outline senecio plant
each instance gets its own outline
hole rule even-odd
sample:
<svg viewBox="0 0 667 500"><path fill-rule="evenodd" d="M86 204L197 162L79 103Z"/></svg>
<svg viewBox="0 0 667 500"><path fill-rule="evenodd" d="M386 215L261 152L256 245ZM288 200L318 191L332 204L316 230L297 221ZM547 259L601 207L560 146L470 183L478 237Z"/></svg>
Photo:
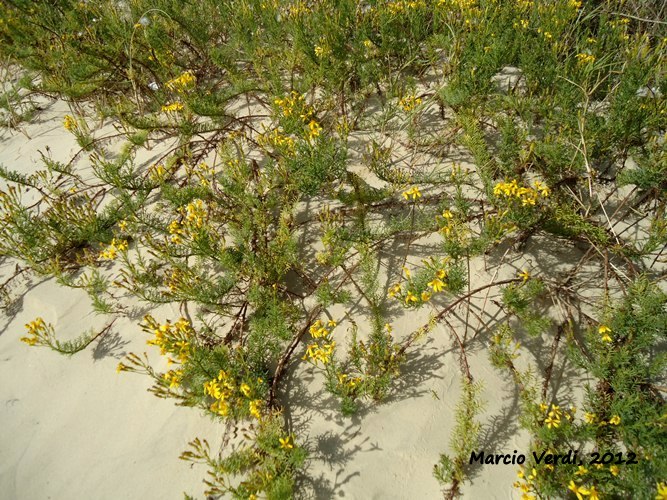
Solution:
<svg viewBox="0 0 667 500"><path fill-rule="evenodd" d="M16 127L35 98L61 98L71 105L62 123L81 149L66 163L42 151L42 165L27 174L2 166L0 254L17 269L2 285L2 297L10 313L20 275L55 277L61 285L86 290L96 311L110 319L107 328L61 343L53 327L39 317L27 325L26 343L73 354L113 329L113 318L132 314L134 303L151 312L137 325L161 363L140 352L127 355L117 370L148 375L155 395L203 410L244 435L219 453L197 438L181 458L208 466L207 494L248 499L297 497L309 443L290 428L282 413L291 398L284 382L286 372L310 364L347 416L398 391L405 363L420 350L420 340L441 330L453 340L461 365L461 393L455 414L442 417L456 422L448 450L433 468L447 498L458 496L477 471L471 463L484 428L481 385L467 360L472 346L487 350L491 363L517 387L521 425L532 438L515 485L523 498L667 498L667 412L664 399L666 308L667 80L665 6L661 1L329 0L205 0L45 1L10 0L0 3L0 52L5 67L24 75L5 88L6 127ZM579 260L556 275L503 263L506 257L548 237L581 251ZM449 323L455 310L473 321L472 300L499 292L500 319L478 338L470 338ZM555 359L566 356L588 382L580 396L560 390L553 377ZM502 254L490 281L471 284L471 265ZM409 333L393 331L396 315L421 312L429 319ZM570 450L593 457L583 463L540 459ZM546 346L547 357L534 364L526 344ZM412 258L417 241L431 245L422 263ZM162 304L178 305L182 317L164 317ZM415 159L428 152L437 162L426 168ZM594 280L580 277L593 268ZM559 314L544 314L550 304Z"/></svg>

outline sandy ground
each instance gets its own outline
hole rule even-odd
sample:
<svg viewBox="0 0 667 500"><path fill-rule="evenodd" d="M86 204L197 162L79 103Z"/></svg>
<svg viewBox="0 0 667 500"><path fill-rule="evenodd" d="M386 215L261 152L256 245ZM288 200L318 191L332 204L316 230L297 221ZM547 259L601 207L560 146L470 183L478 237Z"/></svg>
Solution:
<svg viewBox="0 0 667 500"><path fill-rule="evenodd" d="M29 347L18 339L25 334L24 324L38 316L54 324L61 338L73 337L92 326L104 325L103 318L93 315L84 292L58 287L53 280L31 281L18 285L16 308L0 316L0 490L6 499L53 499L182 498L182 491L202 497L205 469L177 460L189 441L198 436L219 443L223 427L196 410L178 407L147 392L151 380L134 374L116 374L116 365L126 352L144 352L146 340L136 322L126 319L116 322L110 335L69 359L44 348ZM305 437L311 453L305 475L299 479L301 494L317 498L383 499L442 498L442 491L432 472L440 454L448 451L460 384L459 354L448 325L442 324L409 357L394 395L380 406L370 406L351 418L342 417L335 402L323 391L321 374L303 363L285 380L291 399L286 418L297 436ZM481 449L491 453L527 453L527 436L519 431L517 394L512 382L489 365L487 347L493 326L502 319L493 301L498 299L498 289L473 299L474 318L455 313L450 325L470 340L469 359L474 376L485 385L481 396L486 402ZM68 111L65 103L55 102L24 127L31 139L20 133L3 129L0 141L0 164L27 174L37 168L40 152L49 147L54 159L68 160L78 148L73 137L62 128L62 118ZM529 245L521 255L502 248L487 258L471 261L472 287L511 277L528 265L537 276L542 270L557 273L561 263L571 262L582 254L557 242L544 241ZM473 482L463 485L464 498L506 499L519 496L512 488L517 466L489 465L472 469ZM427 321L428 311L408 312L393 304L389 313L397 337L402 337ZM571 388L583 382L562 358L557 359L554 379L564 395L576 397ZM526 344L528 355L519 364L544 359L551 345L543 339L533 339ZM388 284L400 268L381 272ZM422 256L415 250L414 263L429 255L427 245ZM349 325L343 320L337 330L343 337ZM179 316L178 310L164 311L162 318ZM2 272L6 277L13 268L13 263L6 263ZM340 320L344 311L331 309L331 315ZM506 264L497 276L495 266L502 261ZM445 305L442 298L433 307ZM582 271L597 274L596 268Z"/></svg>

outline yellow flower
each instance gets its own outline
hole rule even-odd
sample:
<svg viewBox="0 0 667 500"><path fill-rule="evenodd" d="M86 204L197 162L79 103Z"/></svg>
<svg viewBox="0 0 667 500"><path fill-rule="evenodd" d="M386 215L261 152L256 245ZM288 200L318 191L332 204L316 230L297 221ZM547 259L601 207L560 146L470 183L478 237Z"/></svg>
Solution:
<svg viewBox="0 0 667 500"><path fill-rule="evenodd" d="M181 92L186 90L195 85L196 79L192 71L186 71L180 75L180 76L168 81L165 85L167 89L177 92Z"/></svg>
<svg viewBox="0 0 667 500"><path fill-rule="evenodd" d="M422 196L420 191L419 190L416 186L413 186L412 188L402 193L403 196L407 201L411 196L414 201Z"/></svg>
<svg viewBox="0 0 667 500"><path fill-rule="evenodd" d="M402 288L400 284L394 284L390 289L388 293L388 296L392 298L401 293Z"/></svg>
<svg viewBox="0 0 667 500"><path fill-rule="evenodd" d="M453 216L452 212L451 211L447 209L448 210L444 210L442 214L442 217L448 220L452 218Z"/></svg>
<svg viewBox="0 0 667 500"><path fill-rule="evenodd" d="M177 112L183 110L184 108L183 104L179 102L175 102L170 104L164 105L161 108L163 112Z"/></svg>
<svg viewBox="0 0 667 500"><path fill-rule="evenodd" d="M582 53L580 53L575 56L578 60L579 64L583 65L595 62L596 59L594 55Z"/></svg>
<svg viewBox="0 0 667 500"><path fill-rule="evenodd" d="M319 136L321 132L322 128L315 120L311 120L308 125L309 131L308 136L310 140L311 140Z"/></svg>
<svg viewBox="0 0 667 500"><path fill-rule="evenodd" d="M288 436L284 438L279 438L280 446L283 449L291 449L293 448L293 444L291 438L291 436Z"/></svg>
<svg viewBox="0 0 667 500"><path fill-rule="evenodd" d="M220 400L213 403L210 408L211 410L212 411L218 414L223 416L227 416L229 412L229 405L226 401Z"/></svg>
<svg viewBox="0 0 667 500"><path fill-rule="evenodd" d="M655 499L656 500L667 500L667 484L663 482L659 482L661 483L656 483L657 493Z"/></svg>
<svg viewBox="0 0 667 500"><path fill-rule="evenodd" d="M64 119L63 125L64 127L67 131L71 131L77 128L77 123L75 119L70 115L66 115Z"/></svg>
<svg viewBox="0 0 667 500"><path fill-rule="evenodd" d="M590 491L576 485L572 479L569 484L568 489L572 491L576 496L578 500L583 500L583 495L589 495Z"/></svg>
<svg viewBox="0 0 667 500"><path fill-rule="evenodd" d="M439 292L443 290L446 286L446 285L442 280L438 278L434 278L431 282L428 283L428 286L432 288L435 292Z"/></svg>
<svg viewBox="0 0 667 500"><path fill-rule="evenodd" d="M518 277L522 278L525 283L530 277L530 273L528 271L524 270L522 270L519 274L518 272Z"/></svg>
<svg viewBox="0 0 667 500"><path fill-rule="evenodd" d="M250 386L245 383L242 383L240 387L240 391L245 397L249 397L251 392L251 390Z"/></svg>
<svg viewBox="0 0 667 500"><path fill-rule="evenodd" d="M614 415L609 421L610 424L615 425L619 425L621 421L620 416L616 415Z"/></svg>
<svg viewBox="0 0 667 500"><path fill-rule="evenodd" d="M600 500L599 493L596 489L595 486L591 486L589 490L589 500Z"/></svg>
<svg viewBox="0 0 667 500"><path fill-rule="evenodd" d="M601 336L601 340L604 342L612 342L612 337L608 334L612 331L608 326L604 325L601 325L598 329L598 331Z"/></svg>
<svg viewBox="0 0 667 500"><path fill-rule="evenodd" d="M620 471L619 467L615 465L611 465L610 467L610 471L613 476L617 476L620 472Z"/></svg>
<svg viewBox="0 0 667 500"><path fill-rule="evenodd" d="M545 419L544 423L548 425L546 426L551 429L552 427L554 428L558 428L560 424L560 418L552 415L552 412L550 412L550 415Z"/></svg>
<svg viewBox="0 0 667 500"><path fill-rule="evenodd" d="M418 300L416 296L411 292L413 291L408 291L406 296L405 299L405 303L408 304L411 302L418 302Z"/></svg>
<svg viewBox="0 0 667 500"><path fill-rule="evenodd" d="M429 292L425 291L421 293L421 300L424 302L430 301L431 295Z"/></svg>
<svg viewBox="0 0 667 500"><path fill-rule="evenodd" d="M403 108L404 111L409 112L413 110L417 106L422 103L422 99L414 96L406 96L399 101L399 105Z"/></svg>
<svg viewBox="0 0 667 500"><path fill-rule="evenodd" d="M406 277L408 278L412 277L411 276L410 270L406 267L405 266L402 268L404 272Z"/></svg>
<svg viewBox="0 0 667 500"><path fill-rule="evenodd" d="M250 414L259 420L261 417L261 413L260 411L262 400L257 400L250 402L249 408Z"/></svg>
<svg viewBox="0 0 667 500"><path fill-rule="evenodd" d="M590 424L594 423L596 416L594 413L588 413L588 412L584 414L584 418L586 422Z"/></svg>
<svg viewBox="0 0 667 500"><path fill-rule="evenodd" d="M588 469L585 466L581 465L577 467L579 468L578 469L575 473L575 475L584 475L588 473Z"/></svg>

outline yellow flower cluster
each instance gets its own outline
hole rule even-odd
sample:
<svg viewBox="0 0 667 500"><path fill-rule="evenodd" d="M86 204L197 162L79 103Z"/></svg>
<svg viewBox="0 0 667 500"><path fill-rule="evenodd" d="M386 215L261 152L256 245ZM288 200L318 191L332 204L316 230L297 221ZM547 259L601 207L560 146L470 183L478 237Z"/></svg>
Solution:
<svg viewBox="0 0 667 500"><path fill-rule="evenodd" d="M308 139L311 141L315 139L320 136L320 135L322 128L317 121L313 120L311 120L308 125Z"/></svg>
<svg viewBox="0 0 667 500"><path fill-rule="evenodd" d="M424 0L398 0L387 3L387 10L393 15L405 13L406 11L413 10L426 7L426 4Z"/></svg>
<svg viewBox="0 0 667 500"><path fill-rule="evenodd" d="M125 252L128 248L128 242L125 240L117 240L114 238L109 246L99 254L99 258L103 260L114 260L117 256L119 252Z"/></svg>
<svg viewBox="0 0 667 500"><path fill-rule="evenodd" d="M316 56L320 59L324 58L332 53L332 49L326 45L324 44L322 45L316 45L314 48L314 52Z"/></svg>
<svg viewBox="0 0 667 500"><path fill-rule="evenodd" d="M160 182L164 177L166 173L166 170L163 164L156 164L152 165L148 171L148 175L149 179L153 182Z"/></svg>
<svg viewBox="0 0 667 500"><path fill-rule="evenodd" d="M306 352L302 358L316 365L321 362L324 365L330 363L336 346L336 342L331 340L331 334L333 330L337 325L335 321L330 320L325 327L321 320L318 320L310 326L309 331L312 337L318 341L307 346Z"/></svg>
<svg viewBox="0 0 667 500"><path fill-rule="evenodd" d="M186 234L179 220L173 220L168 227L168 231L170 235L170 239L172 243L176 244L180 244L182 241L182 237Z"/></svg>
<svg viewBox="0 0 667 500"><path fill-rule="evenodd" d="M168 90L179 93L184 92L190 89L194 86L196 82L196 78L192 72L193 71L186 71L177 77L168 81L165 85Z"/></svg>
<svg viewBox="0 0 667 500"><path fill-rule="evenodd" d="M403 301L406 306L416 305L422 303L428 302L431 298L433 293L443 292L447 286L446 282L447 274L444 269L438 269L432 279L427 285L432 290L424 290L420 292L415 291L412 282L409 270L405 269L405 274L409 281L408 287L404 294L401 284L395 284L390 287L388 294L389 298L395 298Z"/></svg>
<svg viewBox="0 0 667 500"><path fill-rule="evenodd" d="M414 186L408 190L403 192L402 195L405 200L407 200L411 197L414 201L415 200L421 197L422 195L418 187Z"/></svg>
<svg viewBox="0 0 667 500"><path fill-rule="evenodd" d="M148 339L147 344L159 347L161 355L172 355L176 357L178 361L168 358L170 363L178 362L183 363L189 358L192 353L192 348L190 341L194 336L194 331L190 323L184 318L180 318L175 324L168 321L164 324L159 324L152 316L146 315L142 324L142 329L154 335L154 338Z"/></svg>
<svg viewBox="0 0 667 500"><path fill-rule="evenodd" d="M585 65L594 63L596 59L595 55L583 53L580 53L575 56L577 57L579 65Z"/></svg>
<svg viewBox="0 0 667 500"><path fill-rule="evenodd" d="M180 218L171 221L168 227L168 231L170 235L170 241L174 244L178 244L182 243L184 237L194 237L204 225L208 214L206 205L200 198L192 201L186 206L180 208Z"/></svg>
<svg viewBox="0 0 667 500"><path fill-rule="evenodd" d="M185 209L185 217L186 223L190 226L197 228L201 228L203 225L205 216L207 215L206 207L201 199L196 199L188 204Z"/></svg>
<svg viewBox="0 0 667 500"><path fill-rule="evenodd" d="M178 388L182 380L183 372L182 368L177 370L170 370L163 374L163 378L169 385L170 389ZM122 372L122 369L118 370Z"/></svg>
<svg viewBox="0 0 667 500"><path fill-rule="evenodd" d="M561 417L564 417L568 421L572 421L576 412L576 408L572 405L569 410L563 411L558 405L552 404L550 409L546 403L540 403L540 412L547 412L547 416L544 420L544 424L546 424L549 429L554 428L558 428L561 424Z"/></svg>
<svg viewBox="0 0 667 500"><path fill-rule="evenodd" d="M336 322L332 320L328 321L326 327L321 320L318 320L312 324L309 329L309 332L313 338L317 339L329 337L333 328L337 326Z"/></svg>
<svg viewBox="0 0 667 500"><path fill-rule="evenodd" d="M49 345L49 338L53 332L53 328L51 325L47 325L41 317L39 317L34 320L26 324L25 326L28 336L24 336L19 340L29 345L32 346L39 344L44 345Z"/></svg>
<svg viewBox="0 0 667 500"><path fill-rule="evenodd" d="M291 94L282 99L278 98L274 99L274 105L276 103L283 117L289 117L301 111L300 116L305 122L309 121L314 113L314 110L306 104L304 96L300 95L296 91L292 91Z"/></svg>
<svg viewBox="0 0 667 500"><path fill-rule="evenodd" d="M612 338L609 334L613 331L608 326L604 325L600 325L598 329L598 332L601 336L601 340L604 342L612 342Z"/></svg>
<svg viewBox="0 0 667 500"><path fill-rule="evenodd" d="M519 200L522 206L534 206L540 197L545 198L550 195L550 189L544 184L539 181L535 181L532 187L519 186L516 179L509 182L501 182L495 185L493 192L495 196L502 196L506 198Z"/></svg>
<svg viewBox="0 0 667 500"><path fill-rule="evenodd" d="M260 146L271 146L277 149L283 150L286 154L293 155L295 152L295 142L293 138L284 134L282 128L280 127L270 132L266 132L258 136L257 141Z"/></svg>
<svg viewBox="0 0 667 500"><path fill-rule="evenodd" d="M530 494L531 491L534 487L534 482L537 477L537 470L534 468L532 468L530 474L526 475L526 473L522 465L517 473L517 476L519 480L513 483L513 487L519 489L523 492L522 500L535 500L536 498L534 495Z"/></svg>
<svg viewBox="0 0 667 500"><path fill-rule="evenodd" d="M75 119L70 115L66 115L64 119L63 125L66 130L69 131L75 130L78 126L78 125Z"/></svg>
<svg viewBox="0 0 667 500"><path fill-rule="evenodd" d="M320 362L325 365L330 363L337 343L333 341L322 345L315 343L308 346L305 354L302 359L306 360L316 365Z"/></svg>
<svg viewBox="0 0 667 500"><path fill-rule="evenodd" d="M411 96L406 96L399 100L399 104L405 112L409 112L413 110L422 103L422 99L413 95L409 95Z"/></svg>
<svg viewBox="0 0 667 500"><path fill-rule="evenodd" d="M210 407L211 411L223 416L228 415L230 406L227 400L233 393L235 389L233 382L230 382L228 375L224 370L220 370L217 377L204 383L204 393L210 396L215 400Z"/></svg>
<svg viewBox="0 0 667 500"><path fill-rule="evenodd" d="M222 416L227 416L232 406L238 407L247 405L248 413L258 420L261 418L264 405L263 400L254 398L254 390L245 382L238 384L233 379L225 370L220 370L217 377L210 380L204 383L204 393L215 400L210 406L210 410L215 413ZM257 381L259 384L264 383L262 379L258 377Z"/></svg>
<svg viewBox="0 0 667 500"><path fill-rule="evenodd" d="M361 377L350 377L346 374L338 374L337 376L339 384L339 388L344 389L348 391L354 391L358 387L362 380Z"/></svg>
<svg viewBox="0 0 667 500"><path fill-rule="evenodd" d="M289 5L285 7L284 12L287 18L293 18L291 19L301 16L310 12L311 11L306 2L300 0L296 2Z"/></svg>
<svg viewBox="0 0 667 500"><path fill-rule="evenodd" d="M184 105L180 102L174 102L169 104L161 106L163 107L160 109L164 112L170 113L182 111L184 109Z"/></svg>
<svg viewBox="0 0 667 500"><path fill-rule="evenodd" d="M608 422L601 420L598 423L598 416L594 413L585 412L584 419L586 423L591 425L596 424L600 426L613 425L619 425L621 422L621 417L618 415L614 415L610 418Z"/></svg>

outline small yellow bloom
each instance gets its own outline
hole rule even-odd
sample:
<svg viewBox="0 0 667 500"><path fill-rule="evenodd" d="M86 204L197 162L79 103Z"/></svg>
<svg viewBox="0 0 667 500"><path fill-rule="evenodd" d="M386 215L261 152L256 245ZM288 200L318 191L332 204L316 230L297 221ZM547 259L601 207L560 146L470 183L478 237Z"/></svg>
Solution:
<svg viewBox="0 0 667 500"><path fill-rule="evenodd" d="M260 411L262 400L257 400L250 402L249 408L250 414L259 420L261 417L261 413Z"/></svg>
<svg viewBox="0 0 667 500"><path fill-rule="evenodd" d="M77 123L75 119L70 115L66 115L64 119L63 125L64 127L67 131L71 131L77 128Z"/></svg>
<svg viewBox="0 0 667 500"><path fill-rule="evenodd" d="M182 111L184 109L184 105L180 102L175 102L170 104L164 105L161 108L163 112L167 112L169 113Z"/></svg>
<svg viewBox="0 0 667 500"><path fill-rule="evenodd" d="M656 483L657 494L656 495L655 500L667 500L667 484L664 482L659 482L661 483Z"/></svg>
<svg viewBox="0 0 667 500"><path fill-rule="evenodd" d="M283 449L291 449L294 447L292 441L291 436L288 436L284 438L279 438L280 446Z"/></svg>
<svg viewBox="0 0 667 500"><path fill-rule="evenodd" d="M250 386L245 383L242 383L240 387L240 391L245 397L249 397L251 392L251 390Z"/></svg>
<svg viewBox="0 0 667 500"><path fill-rule="evenodd" d="M525 283L530 277L530 273L528 271L524 270L522 270L519 274L518 272L518 277L522 278Z"/></svg>
<svg viewBox="0 0 667 500"><path fill-rule="evenodd" d="M617 475L621 472L620 471L619 467L615 465L611 465L610 467L610 471L613 476L619 476Z"/></svg>
<svg viewBox="0 0 667 500"><path fill-rule="evenodd" d="M558 428L560 424L560 418L556 416L551 415L552 412L550 412L550 416L547 417L544 422L547 426L549 429L554 428Z"/></svg>
<svg viewBox="0 0 667 500"><path fill-rule="evenodd" d="M608 334L612 331L608 326L604 325L601 325L598 329L598 331L601 336L601 340L604 342L612 342L612 337Z"/></svg>
<svg viewBox="0 0 667 500"><path fill-rule="evenodd" d="M579 64L584 65L589 64L595 62L596 59L594 55L582 53L580 53L575 56L578 60Z"/></svg>
<svg viewBox="0 0 667 500"><path fill-rule="evenodd" d="M585 422L591 424L595 422L596 418L596 416L594 413L590 413L586 412L584 415Z"/></svg>
<svg viewBox="0 0 667 500"><path fill-rule="evenodd" d="M405 299L405 303L408 304L412 302L413 303L418 301L417 297L414 295L412 291L408 291L406 296Z"/></svg>
<svg viewBox="0 0 667 500"><path fill-rule="evenodd" d="M412 188L402 193L403 196L407 201L411 196L414 201L422 196L420 191L419 190L416 186L413 186Z"/></svg>
<svg viewBox="0 0 667 500"><path fill-rule="evenodd" d="M575 473L575 475L584 475L588 473L588 469L585 466L581 465L577 467L579 468L578 469Z"/></svg>
<svg viewBox="0 0 667 500"><path fill-rule="evenodd" d="M596 489L595 486L591 486L591 487L589 490L589 500L600 500L599 493Z"/></svg>
<svg viewBox="0 0 667 500"><path fill-rule="evenodd" d="M620 416L616 415L614 415L609 421L610 424L615 425L619 425L621 421Z"/></svg>
<svg viewBox="0 0 667 500"><path fill-rule="evenodd" d="M320 135L322 128L317 121L313 120L311 120L308 125L309 131L308 136L310 140L314 139Z"/></svg>
<svg viewBox="0 0 667 500"><path fill-rule="evenodd" d="M576 496L578 500L583 500L583 495L588 496L590 493L590 491L582 487L575 484L573 480L571 480L569 484L568 489L573 492Z"/></svg>
<svg viewBox="0 0 667 500"><path fill-rule="evenodd" d="M432 288L435 292L439 292L445 289L446 285L442 280L438 278L434 278L431 282L428 283L428 286Z"/></svg>
<svg viewBox="0 0 667 500"><path fill-rule="evenodd" d="M431 295L429 292L425 291L421 293L421 300L424 302L430 301Z"/></svg>

